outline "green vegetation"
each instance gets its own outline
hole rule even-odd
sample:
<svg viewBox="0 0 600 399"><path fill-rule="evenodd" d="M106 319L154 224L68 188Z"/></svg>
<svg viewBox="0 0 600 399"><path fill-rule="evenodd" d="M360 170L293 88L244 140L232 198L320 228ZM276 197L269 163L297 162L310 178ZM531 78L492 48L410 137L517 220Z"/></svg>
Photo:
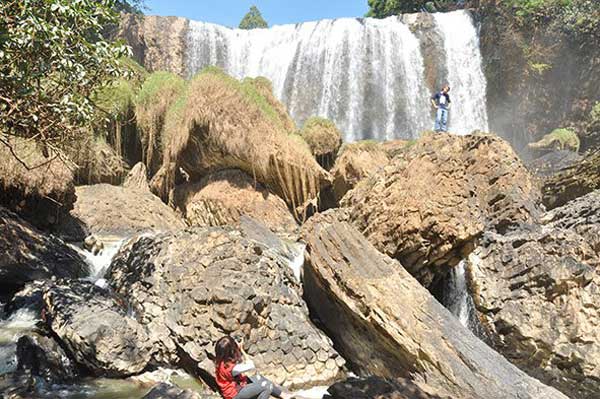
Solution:
<svg viewBox="0 0 600 399"><path fill-rule="evenodd" d="M0 142L11 148L16 138L31 139L39 143L43 154L60 156L78 137L79 132L94 119L94 109L90 96L104 86L111 85L114 79L127 75L119 61L130 53L130 49L122 42L111 42L104 35L104 27L118 22L118 15L113 8L115 4L110 0L19 0L21 1L0 1Z"/></svg>
<svg viewBox="0 0 600 399"><path fill-rule="evenodd" d="M260 28L268 28L268 24L263 18L261 13L256 6L252 6L246 15L245 15L240 23L239 28L242 29L248 30Z"/></svg>
<svg viewBox="0 0 600 399"><path fill-rule="evenodd" d="M471 1L449 0L368 0L369 10L366 15L368 17L383 18L404 13L410 13L426 11L428 12L445 11L455 8L459 8L470 5Z"/></svg>
<svg viewBox="0 0 600 399"><path fill-rule="evenodd" d="M303 137L310 147L312 154L318 157L328 154L336 154L342 142L342 135L333 122L327 119L318 117L310 117L304 124L298 134Z"/></svg>
<svg viewBox="0 0 600 399"><path fill-rule="evenodd" d="M592 125L599 125L600 127L600 102L596 102L592 109L590 113L590 121Z"/></svg>
<svg viewBox="0 0 600 399"><path fill-rule="evenodd" d="M563 150L567 149L573 151L578 152L580 147L580 140L577 134L573 130L564 128L556 129L549 134L545 135L542 139L537 142L530 144L530 148L545 149L559 149Z"/></svg>

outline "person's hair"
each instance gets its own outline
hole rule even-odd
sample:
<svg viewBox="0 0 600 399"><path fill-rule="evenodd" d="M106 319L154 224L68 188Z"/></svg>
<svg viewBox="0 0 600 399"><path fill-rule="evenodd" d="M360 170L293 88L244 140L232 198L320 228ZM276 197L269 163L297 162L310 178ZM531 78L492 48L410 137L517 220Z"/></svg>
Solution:
<svg viewBox="0 0 600 399"><path fill-rule="evenodd" d="M446 88L447 88L448 91L450 91L450 85L446 83L446 85L445 83L442 87L442 90Z"/></svg>
<svg viewBox="0 0 600 399"><path fill-rule="evenodd" d="M215 364L219 365L224 362L239 362L242 357L240 349L236 341L230 336L224 336L218 340L215 345Z"/></svg>

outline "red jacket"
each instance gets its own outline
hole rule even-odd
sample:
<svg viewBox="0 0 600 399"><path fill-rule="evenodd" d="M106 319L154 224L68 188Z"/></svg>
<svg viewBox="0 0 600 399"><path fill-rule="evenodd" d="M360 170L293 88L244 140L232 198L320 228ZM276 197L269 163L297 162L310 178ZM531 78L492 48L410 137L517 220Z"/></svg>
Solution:
<svg viewBox="0 0 600 399"><path fill-rule="evenodd" d="M216 381L222 396L225 399L233 399L244 386L248 384L248 379L242 374L235 377L232 374L232 370L236 364L232 362L222 362L216 366Z"/></svg>

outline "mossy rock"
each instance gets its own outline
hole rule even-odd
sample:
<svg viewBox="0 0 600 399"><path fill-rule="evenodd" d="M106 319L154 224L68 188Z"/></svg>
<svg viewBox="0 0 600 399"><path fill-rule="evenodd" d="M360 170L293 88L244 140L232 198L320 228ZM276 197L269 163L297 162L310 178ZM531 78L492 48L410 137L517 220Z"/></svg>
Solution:
<svg viewBox="0 0 600 399"><path fill-rule="evenodd" d="M534 143L530 143L528 146L532 149L549 150L570 150L576 152L578 152L580 148L580 140L577 134L572 130L564 128L555 129L555 130L549 134L545 135L542 139Z"/></svg>
<svg viewBox="0 0 600 399"><path fill-rule="evenodd" d="M331 169L342 143L342 135L333 122L327 119L316 117L312 117L307 120L298 134L304 139L309 146L312 153L316 158L320 165L326 169Z"/></svg>

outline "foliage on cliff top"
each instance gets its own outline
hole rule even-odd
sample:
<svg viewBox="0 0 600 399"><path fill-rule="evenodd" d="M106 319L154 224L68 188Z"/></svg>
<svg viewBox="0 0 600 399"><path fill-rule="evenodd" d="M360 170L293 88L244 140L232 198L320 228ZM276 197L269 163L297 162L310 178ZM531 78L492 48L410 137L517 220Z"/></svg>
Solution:
<svg viewBox="0 0 600 399"><path fill-rule="evenodd" d="M264 77L257 77L255 78L247 78L243 80L242 84L252 86L256 92L262 96L268 103L271 109L275 111L280 124L286 132L293 132L297 129L295 123L288 113L286 107L274 96L272 82L268 79Z"/></svg>
<svg viewBox="0 0 600 399"><path fill-rule="evenodd" d="M135 99L135 109L136 121L142 145L142 160L151 174L156 171L164 145L166 139L163 135L163 129L167 112L169 108L185 90L186 83L183 79L173 73L165 72L154 72L147 77L142 86Z"/></svg>
<svg viewBox="0 0 600 399"><path fill-rule="evenodd" d="M10 137L22 137L40 142L43 154L64 154L64 149L77 139L79 129L89 123L94 117L94 110L89 98L92 93L114 78L125 74L119 63L119 58L129 55L130 49L122 42L110 42L104 35L104 27L118 22L118 14L113 10L114 0L81 0L76 2L65 0L22 0L0 2L0 36L2 40L0 48L0 142L7 146L11 145Z"/></svg>
<svg viewBox="0 0 600 399"><path fill-rule="evenodd" d="M313 155L318 156L329 154L336 154L342 143L342 135L333 122L327 119L318 117L310 117L304 124L299 133L308 144Z"/></svg>
<svg viewBox="0 0 600 399"><path fill-rule="evenodd" d="M382 18L405 13L413 13L427 11L427 12L448 11L460 8L476 6L479 0L392 0L368 0L369 10L366 15L367 17Z"/></svg>
<svg viewBox="0 0 600 399"><path fill-rule="evenodd" d="M579 151L580 145L580 140L576 133L572 130L564 128L559 128L561 129L556 129L550 133L546 135L540 140L534 143L530 144L530 148L538 148L551 149L557 147L560 149L569 149L576 152Z"/></svg>
<svg viewBox="0 0 600 399"><path fill-rule="evenodd" d="M239 28L242 29L248 30L260 28L268 28L268 23L264 19L261 13L257 7L253 5L248 12L243 18L240 23Z"/></svg>
<svg viewBox="0 0 600 399"><path fill-rule="evenodd" d="M165 149L162 167L151 183L153 190L165 199L174 185L176 173L183 167L193 180L197 180L209 169L232 167L240 168L279 193L293 209L316 197L318 190L326 175L306 148L298 144L298 140L284 130L277 114L253 84L240 82L215 68L209 68L196 75L188 84L184 93L169 107L165 122L165 136L170 139Z"/></svg>

